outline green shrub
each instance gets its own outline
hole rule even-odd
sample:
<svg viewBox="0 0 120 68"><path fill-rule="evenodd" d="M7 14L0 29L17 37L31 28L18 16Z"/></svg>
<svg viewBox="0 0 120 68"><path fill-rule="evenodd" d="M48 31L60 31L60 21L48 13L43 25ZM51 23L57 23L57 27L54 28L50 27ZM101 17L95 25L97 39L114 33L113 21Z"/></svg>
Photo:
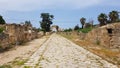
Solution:
<svg viewBox="0 0 120 68"><path fill-rule="evenodd" d="M93 28L90 27L88 28L79 29L78 32L80 32L87 33L93 29Z"/></svg>
<svg viewBox="0 0 120 68"><path fill-rule="evenodd" d="M4 29L5 28L0 27L0 33L2 33Z"/></svg>
<svg viewBox="0 0 120 68"><path fill-rule="evenodd" d="M64 32L71 32L72 30L70 27L69 29L65 29Z"/></svg>
<svg viewBox="0 0 120 68"><path fill-rule="evenodd" d="M76 30L80 29L80 28L77 24L74 28L74 30Z"/></svg>

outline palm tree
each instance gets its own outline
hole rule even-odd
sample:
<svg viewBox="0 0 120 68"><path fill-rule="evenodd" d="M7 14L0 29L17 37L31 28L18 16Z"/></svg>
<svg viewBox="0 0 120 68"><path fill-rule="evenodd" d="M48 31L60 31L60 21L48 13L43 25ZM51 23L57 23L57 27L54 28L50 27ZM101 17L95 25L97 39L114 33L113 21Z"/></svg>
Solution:
<svg viewBox="0 0 120 68"><path fill-rule="evenodd" d="M80 20L80 21L82 25L82 30L85 23L86 19L86 18L82 17Z"/></svg>
<svg viewBox="0 0 120 68"><path fill-rule="evenodd" d="M109 18L112 23L115 22L117 22L119 19L119 15L117 11L113 11L109 13Z"/></svg>
<svg viewBox="0 0 120 68"><path fill-rule="evenodd" d="M107 15L103 13L101 13L98 17L98 21L100 22L100 26L102 26L106 24L107 24Z"/></svg>

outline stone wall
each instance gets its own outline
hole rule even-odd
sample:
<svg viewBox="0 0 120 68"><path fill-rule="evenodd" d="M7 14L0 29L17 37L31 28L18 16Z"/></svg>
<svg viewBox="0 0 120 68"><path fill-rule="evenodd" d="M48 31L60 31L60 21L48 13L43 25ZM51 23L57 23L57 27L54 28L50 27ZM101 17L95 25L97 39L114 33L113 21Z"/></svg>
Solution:
<svg viewBox="0 0 120 68"><path fill-rule="evenodd" d="M77 32L76 31L70 32L58 32L58 34L63 34L72 36L76 35L75 36L77 35L77 39L78 38L82 40L85 40L92 43L102 46L108 48L115 49L117 49L115 48L120 49L120 23L111 23L113 24L108 24L104 26L95 28L91 31L87 33Z"/></svg>
<svg viewBox="0 0 120 68"><path fill-rule="evenodd" d="M0 33L0 51L8 47L9 47L9 35L8 34Z"/></svg>
<svg viewBox="0 0 120 68"><path fill-rule="evenodd" d="M10 47L8 46L15 44L13 45L18 45L24 42L30 41L38 37L38 33L37 30L30 25L20 24L6 24L4 25L0 25L0 27L4 27L4 29L3 33L0 34L0 48L4 48L3 49L7 47Z"/></svg>
<svg viewBox="0 0 120 68"><path fill-rule="evenodd" d="M105 47L112 48L120 48L120 23L115 23L113 24L109 24L98 28L94 29L86 35L85 40L89 41L96 44L101 45Z"/></svg>

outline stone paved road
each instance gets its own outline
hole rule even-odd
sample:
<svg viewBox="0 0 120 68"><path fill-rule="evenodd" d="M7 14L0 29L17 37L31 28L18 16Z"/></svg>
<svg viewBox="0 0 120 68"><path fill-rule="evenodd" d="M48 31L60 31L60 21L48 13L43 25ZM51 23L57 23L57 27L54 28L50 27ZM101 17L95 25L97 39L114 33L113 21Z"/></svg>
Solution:
<svg viewBox="0 0 120 68"><path fill-rule="evenodd" d="M118 67L108 62L88 51L79 46L68 40L67 39L60 36L56 34L54 34L46 41L47 42L43 44L29 59L21 68L24 68L24 66L32 66L29 68L116 68Z"/></svg>

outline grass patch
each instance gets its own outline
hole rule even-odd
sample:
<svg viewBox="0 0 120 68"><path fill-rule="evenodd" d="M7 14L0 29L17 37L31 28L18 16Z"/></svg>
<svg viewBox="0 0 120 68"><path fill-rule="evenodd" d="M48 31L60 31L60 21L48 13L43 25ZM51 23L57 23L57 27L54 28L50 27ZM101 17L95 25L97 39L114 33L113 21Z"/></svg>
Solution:
<svg viewBox="0 0 120 68"><path fill-rule="evenodd" d="M24 66L24 68L33 68L30 66Z"/></svg>
<svg viewBox="0 0 120 68"><path fill-rule="evenodd" d="M24 65L24 63L28 60L26 59L22 60L16 60L11 63L14 65L18 65L19 66Z"/></svg>
<svg viewBox="0 0 120 68"><path fill-rule="evenodd" d="M79 36L71 34L66 34L68 33L64 34L59 34L62 36L68 39L72 40L78 38Z"/></svg>
<svg viewBox="0 0 120 68"><path fill-rule="evenodd" d="M78 32L88 33L89 32L94 28L91 27L87 28L79 29Z"/></svg>
<svg viewBox="0 0 120 68"><path fill-rule="evenodd" d="M0 67L1 68L13 68L9 65L3 65L1 66Z"/></svg>
<svg viewBox="0 0 120 68"><path fill-rule="evenodd" d="M68 35L62 34L60 34L64 37L70 39L74 38L73 37Z"/></svg>

